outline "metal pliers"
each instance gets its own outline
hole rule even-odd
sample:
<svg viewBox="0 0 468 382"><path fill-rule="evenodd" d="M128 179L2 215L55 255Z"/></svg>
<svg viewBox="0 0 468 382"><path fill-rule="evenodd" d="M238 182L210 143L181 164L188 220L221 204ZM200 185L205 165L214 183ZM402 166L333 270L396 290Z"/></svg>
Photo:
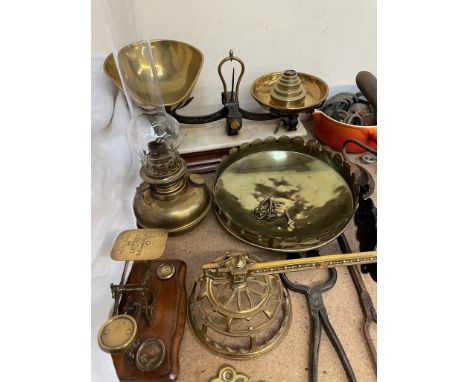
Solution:
<svg viewBox="0 0 468 382"><path fill-rule="evenodd" d="M322 293L328 291L335 285L337 278L337 271L333 268L328 268L330 278L326 281L313 287L297 284L290 281L283 272L280 276L283 282L287 288L299 293L303 294L307 297L308 301L310 316L312 321L313 329L311 337L311 366L309 370L310 376L310 381L316 382L318 373L318 360L322 323L326 333L330 340L341 362L349 381L356 382L356 379L352 367L342 346L329 320L328 315L322 297Z"/></svg>

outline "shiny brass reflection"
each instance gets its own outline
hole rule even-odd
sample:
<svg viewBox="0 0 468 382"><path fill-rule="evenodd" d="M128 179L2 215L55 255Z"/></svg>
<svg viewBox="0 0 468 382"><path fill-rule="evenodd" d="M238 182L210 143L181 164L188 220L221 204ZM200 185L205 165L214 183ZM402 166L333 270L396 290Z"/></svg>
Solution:
<svg viewBox="0 0 468 382"><path fill-rule="evenodd" d="M277 142L273 137L263 142L259 140L243 146L239 151L232 150L230 155L219 167L215 178L214 192L215 212L220 221L229 232L244 241L263 248L284 251L303 251L317 248L336 238L347 226L352 219L357 202L357 187L352 174L341 156L324 148L317 142L310 141L306 146L301 138L291 140L287 137L282 137Z"/></svg>
<svg viewBox="0 0 468 382"><path fill-rule="evenodd" d="M203 55L200 50L189 44L182 42L170 40L151 40L152 53L157 71L158 79L165 106L168 111L175 109L183 103L190 95L197 80L203 64ZM122 68L122 75L126 75L126 83L131 85L130 93L132 98L144 109L150 109L156 107L152 102L154 94L151 93L152 71L147 67L146 44L139 42L125 47L119 52ZM123 91L122 85L113 55L109 54L104 63L104 71L119 89Z"/></svg>

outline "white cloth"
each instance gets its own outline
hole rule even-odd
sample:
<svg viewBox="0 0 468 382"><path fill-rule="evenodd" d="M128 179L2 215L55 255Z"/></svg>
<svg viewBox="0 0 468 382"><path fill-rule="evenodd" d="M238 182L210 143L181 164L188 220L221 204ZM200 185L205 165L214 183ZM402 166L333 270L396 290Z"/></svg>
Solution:
<svg viewBox="0 0 468 382"><path fill-rule="evenodd" d="M91 344L92 382L119 382L110 355L100 350L97 344L97 334L102 323L108 318L113 302L110 289L110 282L119 282L124 263L112 261L110 257L110 251L117 234L126 229L137 228L132 208L132 201L136 186L140 183L138 158L130 149L126 139L126 129L130 120L125 97L115 87L102 70L105 56L93 54L91 71L92 89L91 101L92 129L91 137L92 141L92 238L91 259L92 291Z"/></svg>

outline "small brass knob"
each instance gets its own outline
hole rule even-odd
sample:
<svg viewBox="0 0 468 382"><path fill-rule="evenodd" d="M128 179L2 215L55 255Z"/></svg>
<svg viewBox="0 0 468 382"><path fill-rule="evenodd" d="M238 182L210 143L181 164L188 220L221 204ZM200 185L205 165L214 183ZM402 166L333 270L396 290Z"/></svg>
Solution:
<svg viewBox="0 0 468 382"><path fill-rule="evenodd" d="M158 266L158 267L156 271L157 277L162 280L166 280L171 278L173 277L175 273L175 269L174 265L167 263L163 263Z"/></svg>
<svg viewBox="0 0 468 382"><path fill-rule="evenodd" d="M230 125L231 129L232 129L236 130L240 128L240 124L238 120L233 120Z"/></svg>

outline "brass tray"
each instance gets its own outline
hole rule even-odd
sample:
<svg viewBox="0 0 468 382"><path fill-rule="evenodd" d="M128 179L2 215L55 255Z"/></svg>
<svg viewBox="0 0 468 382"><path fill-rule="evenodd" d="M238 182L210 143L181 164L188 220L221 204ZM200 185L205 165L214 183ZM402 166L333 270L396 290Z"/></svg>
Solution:
<svg viewBox="0 0 468 382"><path fill-rule="evenodd" d="M190 95L200 73L203 63L203 55L200 50L187 43L171 40L150 40L153 58L158 67L157 73L160 87L166 110L170 111L175 109L183 103ZM152 99L151 94L144 94L150 87L146 86L146 81L151 81L152 71L145 69L146 56L142 50L143 43L135 43L121 49L119 54L122 54L125 74L132 84L134 98L142 107L146 107L148 100ZM104 63L104 70L106 74L121 91L123 89L113 55L109 54Z"/></svg>
<svg viewBox="0 0 468 382"><path fill-rule="evenodd" d="M356 181L357 177L350 164L344 160L340 153L335 152L316 141L309 141L306 145L301 137L291 138L283 136L278 139L271 137L264 140L258 139L237 149L231 149L229 156L222 160L216 172L214 186L214 206L216 215L221 223L231 234L252 245L266 249L287 252L305 251L318 248L339 236L352 220L358 201L359 187ZM286 214L269 219L259 219L255 211L269 196L276 203L281 203Z"/></svg>
<svg viewBox="0 0 468 382"><path fill-rule="evenodd" d="M284 72L275 72L260 77L255 80L251 86L250 91L253 98L262 106L267 109L272 109L284 113L299 113L314 109L320 105L327 97L329 89L325 81L315 76L303 73L297 73L304 87L306 94L303 104L294 106L290 105L286 107L276 105L271 101L270 91Z"/></svg>

